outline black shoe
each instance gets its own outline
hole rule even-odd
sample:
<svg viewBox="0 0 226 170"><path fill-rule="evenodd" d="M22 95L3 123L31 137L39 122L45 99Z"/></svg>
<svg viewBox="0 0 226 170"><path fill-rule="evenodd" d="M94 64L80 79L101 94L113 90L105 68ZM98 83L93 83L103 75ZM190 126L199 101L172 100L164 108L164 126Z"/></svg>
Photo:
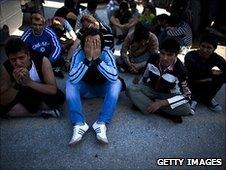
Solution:
<svg viewBox="0 0 226 170"><path fill-rule="evenodd" d="M133 104L131 107L132 110L136 111L140 111L140 110L137 106Z"/></svg>
<svg viewBox="0 0 226 170"><path fill-rule="evenodd" d="M173 122L178 123L182 123L183 121L182 117L180 116L171 116L170 118Z"/></svg>
<svg viewBox="0 0 226 170"><path fill-rule="evenodd" d="M46 119L51 118L49 117L59 118L61 115L60 111L58 109L55 109L51 110L43 110L41 114L41 118L42 117Z"/></svg>
<svg viewBox="0 0 226 170"><path fill-rule="evenodd" d="M64 78L64 74L63 73L60 69L57 68L53 70L55 76L60 78L63 79Z"/></svg>
<svg viewBox="0 0 226 170"><path fill-rule="evenodd" d="M218 112L222 110L222 108L217 102L215 99L212 99L207 105L209 109L213 111Z"/></svg>
<svg viewBox="0 0 226 170"><path fill-rule="evenodd" d="M174 122L175 123L182 123L183 121L182 116L170 115L165 112L161 111L162 110L157 110L156 113L157 114Z"/></svg>

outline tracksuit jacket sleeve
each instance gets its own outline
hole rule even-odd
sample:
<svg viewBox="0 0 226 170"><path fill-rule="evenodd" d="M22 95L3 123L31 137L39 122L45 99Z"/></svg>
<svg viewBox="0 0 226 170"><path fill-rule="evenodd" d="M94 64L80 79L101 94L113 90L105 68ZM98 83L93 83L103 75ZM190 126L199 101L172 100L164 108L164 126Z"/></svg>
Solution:
<svg viewBox="0 0 226 170"><path fill-rule="evenodd" d="M52 63L53 62L59 59L59 58L61 54L61 45L58 39L58 38L54 32L49 28L45 28L46 31L49 35L51 40L50 40L52 51L49 57L49 59Z"/></svg>
<svg viewBox="0 0 226 170"><path fill-rule="evenodd" d="M86 59L84 53L81 48L78 48L75 52L74 56L73 56L70 68L69 75L69 80L73 83L78 83L83 77L88 69L88 65L90 64L90 61Z"/></svg>
<svg viewBox="0 0 226 170"><path fill-rule="evenodd" d="M85 55L81 48L80 48L78 49L77 49L72 60L69 74L69 78L72 83L76 83L80 81L83 77L89 68L90 67L96 66L98 70L108 81L113 82L117 81L118 77L118 73L114 58L112 52L109 50L103 50L101 56L95 60L91 61L87 60L85 57Z"/></svg>
<svg viewBox="0 0 226 170"><path fill-rule="evenodd" d="M115 62L114 56L112 52L107 48L105 48L102 52L101 56L97 59L96 60L98 61L93 61L98 63L97 68L100 72L108 81L112 82L116 82L118 78L118 73L117 68Z"/></svg>

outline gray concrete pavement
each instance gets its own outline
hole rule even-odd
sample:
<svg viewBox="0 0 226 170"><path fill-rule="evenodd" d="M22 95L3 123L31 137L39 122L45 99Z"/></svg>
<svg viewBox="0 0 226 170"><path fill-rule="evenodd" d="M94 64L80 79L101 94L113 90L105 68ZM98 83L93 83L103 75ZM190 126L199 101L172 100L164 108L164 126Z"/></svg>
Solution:
<svg viewBox="0 0 226 170"><path fill-rule="evenodd" d="M196 115L183 117L183 123L178 124L167 118L157 115L143 115L137 111L131 109L131 103L124 93L121 94L118 102L118 106L111 124L109 124L107 133L110 143L107 145L100 145L96 140L94 131L90 128L82 141L74 149L67 146L72 134L72 127L68 119L67 108L65 104L62 109L62 117L59 119L51 118L47 119L39 118L34 118L0 119L0 154L0 169L226 169L225 165L226 155L225 151L226 133L226 86L225 84L218 93L216 97L224 111L218 113L214 113L204 106L199 104ZM223 159L223 166L214 167L212 166L185 166L186 162L181 166L175 166L167 167L157 166L156 162L158 158L219 158ZM93 99L91 100L84 100L84 107L86 112L87 122L90 126L95 122L102 100L103 99ZM57 82L61 89L65 91L65 81L67 77L63 80L58 79ZM127 74L120 75L125 78L127 84L131 85L132 77ZM98 11L104 15L104 9ZM46 10L51 13L50 9Z"/></svg>

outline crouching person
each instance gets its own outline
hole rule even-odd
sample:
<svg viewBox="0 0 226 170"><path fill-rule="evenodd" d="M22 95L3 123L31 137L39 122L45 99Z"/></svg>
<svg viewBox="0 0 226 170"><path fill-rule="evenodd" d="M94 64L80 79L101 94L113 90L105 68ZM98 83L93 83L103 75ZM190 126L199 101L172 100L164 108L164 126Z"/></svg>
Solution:
<svg viewBox="0 0 226 170"><path fill-rule="evenodd" d="M85 121L84 112L81 101L81 97L89 98L98 97L104 97L103 104L97 120L92 126L96 133L96 136L99 141L103 143L109 143L106 134L106 124L109 123L112 118L120 92L122 84L118 78L118 73L113 54L108 48L104 48L102 35L97 29L93 28L89 28L84 31L84 35L81 40L81 47L77 48L72 59L71 66L69 74L69 79L66 85L66 97L69 109L70 120L73 125L73 135L69 143L69 147L74 145L81 140L84 134L89 128L89 127Z"/></svg>
<svg viewBox="0 0 226 170"><path fill-rule="evenodd" d="M191 110L187 99L191 96L190 91L187 86L186 78L187 78L185 69L181 61L177 58L180 48L179 43L174 39L167 39L160 45L160 53L155 55L149 59L145 71L143 75L143 84L141 84L136 87L131 87L127 89L127 95L133 103L142 113L147 114L154 113L157 111L161 111L164 113L178 117L179 117L182 122L181 116L189 115Z"/></svg>
<svg viewBox="0 0 226 170"><path fill-rule="evenodd" d="M0 107L1 117L5 117L9 116L11 117L32 116L37 115L37 111L41 108L43 101L46 105L45 109L46 109L48 105L48 109L41 112L43 116L50 116L59 117L61 112L57 109L59 105L63 104L65 100L65 95L57 87L54 75L52 69L50 61L45 57L38 57L30 56L29 50L25 43L21 39L17 38L13 38L8 40L5 47L5 51L8 58L1 67L1 71L0 78L2 83L1 84L0 92L1 100Z"/></svg>
<svg viewBox="0 0 226 170"><path fill-rule="evenodd" d="M210 110L217 112L222 110L222 108L214 98L222 86L224 82L225 76L225 61L223 57L214 52L217 47L218 42L216 37L210 34L204 36L201 40L198 50L188 52L185 57L185 65L188 71L188 83L191 89L192 93L192 98L191 105L192 113L195 114L196 109L198 102L202 102L207 105Z"/></svg>

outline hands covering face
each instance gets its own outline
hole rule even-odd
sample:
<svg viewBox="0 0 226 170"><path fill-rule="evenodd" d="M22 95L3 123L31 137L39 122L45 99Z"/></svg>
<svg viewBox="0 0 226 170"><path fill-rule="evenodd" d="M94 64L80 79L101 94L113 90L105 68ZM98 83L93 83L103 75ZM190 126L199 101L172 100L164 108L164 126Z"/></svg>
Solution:
<svg viewBox="0 0 226 170"><path fill-rule="evenodd" d="M29 71L25 68L19 67L21 68L15 68L13 72L13 76L18 84L25 85L31 80L29 75Z"/></svg>
<svg viewBox="0 0 226 170"><path fill-rule="evenodd" d="M100 55L101 49L101 45L100 36L98 35L94 35L96 36L87 36L85 42L84 49L86 57L89 61L97 59Z"/></svg>

